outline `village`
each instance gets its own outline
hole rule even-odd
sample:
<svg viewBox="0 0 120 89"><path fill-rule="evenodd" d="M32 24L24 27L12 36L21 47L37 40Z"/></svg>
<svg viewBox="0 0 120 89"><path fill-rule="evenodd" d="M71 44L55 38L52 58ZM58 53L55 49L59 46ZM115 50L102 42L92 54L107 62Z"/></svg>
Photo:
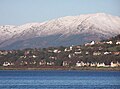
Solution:
<svg viewBox="0 0 120 89"><path fill-rule="evenodd" d="M45 66L43 67L50 66L55 66L72 67L120 67L120 40L116 39L117 40L110 40L98 42L92 41L83 45L79 45L75 46L73 45L68 47L64 47L62 46L58 47L40 48L36 48L32 49L32 48L17 50L0 50L0 66L5 67L26 67L24 66L33 67L38 67Z"/></svg>

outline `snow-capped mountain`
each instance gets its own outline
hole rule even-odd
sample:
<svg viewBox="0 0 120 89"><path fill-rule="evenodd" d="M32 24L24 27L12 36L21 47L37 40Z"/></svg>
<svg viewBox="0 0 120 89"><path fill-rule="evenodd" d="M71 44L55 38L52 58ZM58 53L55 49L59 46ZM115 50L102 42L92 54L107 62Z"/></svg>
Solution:
<svg viewBox="0 0 120 89"><path fill-rule="evenodd" d="M70 16L64 17L41 23L30 23L18 26L4 25L6 26L0 26L0 46L1 50L3 48L13 49L20 48L39 47L58 46L62 45L65 46L71 45L75 45L87 42L93 40L99 40L114 36L120 34L120 17L107 14L103 13L99 13L95 14L91 14L76 16Z"/></svg>

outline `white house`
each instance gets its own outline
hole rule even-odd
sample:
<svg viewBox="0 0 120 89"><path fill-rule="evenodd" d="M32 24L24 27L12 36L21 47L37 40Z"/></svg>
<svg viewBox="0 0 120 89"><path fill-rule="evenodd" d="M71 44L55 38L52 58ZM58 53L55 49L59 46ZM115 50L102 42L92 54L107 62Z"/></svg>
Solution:
<svg viewBox="0 0 120 89"><path fill-rule="evenodd" d="M111 54L111 52L104 52L104 56L105 55Z"/></svg>
<svg viewBox="0 0 120 89"><path fill-rule="evenodd" d="M57 49L56 49L52 52L57 53L59 53L62 52Z"/></svg>
<svg viewBox="0 0 120 89"><path fill-rule="evenodd" d="M90 53L88 51L84 53L87 55Z"/></svg>
<svg viewBox="0 0 120 89"><path fill-rule="evenodd" d="M84 61L79 62L79 60L76 64L77 68L78 67L86 66L88 64L83 62Z"/></svg>
<svg viewBox="0 0 120 89"><path fill-rule="evenodd" d="M76 64L77 68L78 67L82 66L81 62L78 61Z"/></svg>
<svg viewBox="0 0 120 89"><path fill-rule="evenodd" d="M95 41L93 41L89 44L94 45L95 43Z"/></svg>
<svg viewBox="0 0 120 89"><path fill-rule="evenodd" d="M45 60L41 60L39 63L39 65L46 65L46 61Z"/></svg>
<svg viewBox="0 0 120 89"><path fill-rule="evenodd" d="M111 62L111 67L118 67L120 65L118 61L117 63Z"/></svg>
<svg viewBox="0 0 120 89"><path fill-rule="evenodd" d="M65 66L69 66L69 62L67 61L63 61L63 64L61 65Z"/></svg>
<svg viewBox="0 0 120 89"><path fill-rule="evenodd" d="M73 52L76 54L81 54L81 50L80 52Z"/></svg>
<svg viewBox="0 0 120 89"><path fill-rule="evenodd" d="M54 62L50 62L52 61L48 62L47 61L47 65L51 65L49 66L54 65Z"/></svg>
<svg viewBox="0 0 120 89"><path fill-rule="evenodd" d="M96 65L96 63L90 63L91 68L92 67L95 67Z"/></svg>
<svg viewBox="0 0 120 89"><path fill-rule="evenodd" d="M103 63L97 63L97 67L105 67L105 64Z"/></svg>
<svg viewBox="0 0 120 89"><path fill-rule="evenodd" d="M109 44L113 44L113 42L111 41L109 41L105 43Z"/></svg>
<svg viewBox="0 0 120 89"><path fill-rule="evenodd" d="M8 62L4 62L3 66L10 66L10 63Z"/></svg>
<svg viewBox="0 0 120 89"><path fill-rule="evenodd" d="M95 44L95 41L90 42L92 43L86 43L85 46L90 46Z"/></svg>
<svg viewBox="0 0 120 89"><path fill-rule="evenodd" d="M101 52L93 52L93 54L94 56L101 55Z"/></svg>
<svg viewBox="0 0 120 89"><path fill-rule="evenodd" d="M35 58L38 56L34 55L31 57Z"/></svg>
<svg viewBox="0 0 120 89"><path fill-rule="evenodd" d="M117 41L116 44L120 44L120 41Z"/></svg>
<svg viewBox="0 0 120 89"><path fill-rule="evenodd" d="M7 66L14 65L14 63L6 62L5 63L4 61L3 66Z"/></svg>
<svg viewBox="0 0 120 89"><path fill-rule="evenodd" d="M74 49L72 48L74 47L70 46L70 50Z"/></svg>
<svg viewBox="0 0 120 89"><path fill-rule="evenodd" d="M72 57L69 53L68 57L71 58Z"/></svg>
<svg viewBox="0 0 120 89"><path fill-rule="evenodd" d="M68 52L71 51L67 48L66 47L64 51L66 52Z"/></svg>

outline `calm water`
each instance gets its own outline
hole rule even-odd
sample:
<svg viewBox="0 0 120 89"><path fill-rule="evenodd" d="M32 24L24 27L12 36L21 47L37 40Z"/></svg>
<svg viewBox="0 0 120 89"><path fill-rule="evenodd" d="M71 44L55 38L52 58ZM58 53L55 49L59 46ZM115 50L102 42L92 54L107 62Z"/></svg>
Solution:
<svg viewBox="0 0 120 89"><path fill-rule="evenodd" d="M106 71L0 71L0 89L120 89L120 72Z"/></svg>

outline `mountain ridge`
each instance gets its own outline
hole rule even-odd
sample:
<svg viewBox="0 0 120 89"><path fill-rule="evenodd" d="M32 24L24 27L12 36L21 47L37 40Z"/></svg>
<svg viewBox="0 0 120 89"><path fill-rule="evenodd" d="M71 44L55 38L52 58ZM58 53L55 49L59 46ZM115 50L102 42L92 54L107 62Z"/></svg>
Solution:
<svg viewBox="0 0 120 89"><path fill-rule="evenodd" d="M117 16L113 16L108 14L102 13L98 13L96 14L91 14L76 16L69 16L63 17L56 19L55 19L41 23L28 23L23 25L17 26L12 26L8 25L4 26L0 26L0 48L5 48L10 46L8 45L14 45L12 44L16 43L16 45L20 45L15 42L19 41L23 42L23 47L20 48L24 48L24 42L26 43L28 40L36 38L43 39L43 38L47 38L48 40L46 43L50 46L49 43L49 37L52 36L54 37L55 35L59 37L56 38L59 44L58 46L63 44L60 44L61 40L64 41L68 40L70 36L71 39L73 35L73 39L75 37L75 39L72 40L79 39L83 40L87 39L86 40L85 42L90 41L95 39L99 40L107 38L120 34L120 18ZM85 37L87 34L92 36L88 38L87 36ZM43 47L40 45L36 45L36 47ZM94 37L90 40L87 40L91 38L91 37ZM39 44L43 43L38 41ZM75 35L78 36L78 38L76 37L75 36ZM53 40L55 39L51 40L50 41L55 41ZM28 42L29 46L30 45L29 43L31 42ZM83 36L79 36L80 35L82 35ZM69 40L68 44L70 42ZM80 42L79 42L80 44L82 43ZM70 46L72 44L71 42ZM14 46L13 49L15 48ZM30 47L32 47L31 45ZM84 36L84 39L83 38ZM43 42L44 44L44 41Z"/></svg>

